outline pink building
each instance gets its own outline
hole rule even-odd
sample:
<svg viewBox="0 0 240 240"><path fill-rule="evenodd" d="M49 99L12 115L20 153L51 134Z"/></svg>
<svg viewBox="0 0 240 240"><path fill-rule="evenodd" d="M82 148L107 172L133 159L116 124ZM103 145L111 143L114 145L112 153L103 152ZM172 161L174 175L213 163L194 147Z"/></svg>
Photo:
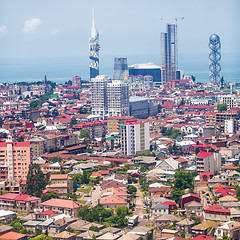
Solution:
<svg viewBox="0 0 240 240"><path fill-rule="evenodd" d="M72 86L81 86L81 78L82 77L76 76L72 78Z"/></svg>
<svg viewBox="0 0 240 240"><path fill-rule="evenodd" d="M25 179L27 178L28 169L31 159L31 157L30 142L1 142L0 145L0 168L8 167L4 169L7 170L7 175L5 170L3 176L1 170L0 173L0 178L1 180L5 180L7 176L7 178L16 180Z"/></svg>

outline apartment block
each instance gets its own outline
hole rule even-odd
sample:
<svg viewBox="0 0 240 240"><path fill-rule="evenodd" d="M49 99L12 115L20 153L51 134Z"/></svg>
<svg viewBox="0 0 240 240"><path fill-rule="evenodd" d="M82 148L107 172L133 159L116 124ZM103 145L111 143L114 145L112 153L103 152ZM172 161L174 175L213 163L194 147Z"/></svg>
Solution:
<svg viewBox="0 0 240 240"><path fill-rule="evenodd" d="M121 130L121 146L122 154L125 155L133 155L137 153L138 152L145 152L150 150L150 144L149 127L149 123L147 122L143 123L136 120L127 120L125 124L121 125L120 124Z"/></svg>
<svg viewBox="0 0 240 240"><path fill-rule="evenodd" d="M7 175L7 178L15 180L26 179L27 177L28 169L29 165L31 162L31 155L30 142L1 142L0 145L0 178L1 180L5 180ZM6 171L7 169L7 173L6 175Z"/></svg>
<svg viewBox="0 0 240 240"><path fill-rule="evenodd" d="M215 172L219 172L221 168L221 155L220 153L206 152L200 152L197 156L196 161L197 171L198 173L203 172L209 172L213 173Z"/></svg>

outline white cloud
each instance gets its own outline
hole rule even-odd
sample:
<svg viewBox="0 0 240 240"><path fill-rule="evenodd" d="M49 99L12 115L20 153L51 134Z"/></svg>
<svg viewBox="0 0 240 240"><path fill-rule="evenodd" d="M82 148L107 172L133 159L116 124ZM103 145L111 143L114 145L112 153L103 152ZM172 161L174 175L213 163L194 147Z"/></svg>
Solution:
<svg viewBox="0 0 240 240"><path fill-rule="evenodd" d="M58 34L59 30L60 29L55 28L57 29L52 30L51 33L52 36L56 36Z"/></svg>
<svg viewBox="0 0 240 240"><path fill-rule="evenodd" d="M7 27L4 25L0 25L0 34L2 34L6 32Z"/></svg>
<svg viewBox="0 0 240 240"><path fill-rule="evenodd" d="M40 25L41 24L41 20L38 18L30 18L32 19L25 20L24 27L23 26L23 31L27 33L31 33L35 31Z"/></svg>

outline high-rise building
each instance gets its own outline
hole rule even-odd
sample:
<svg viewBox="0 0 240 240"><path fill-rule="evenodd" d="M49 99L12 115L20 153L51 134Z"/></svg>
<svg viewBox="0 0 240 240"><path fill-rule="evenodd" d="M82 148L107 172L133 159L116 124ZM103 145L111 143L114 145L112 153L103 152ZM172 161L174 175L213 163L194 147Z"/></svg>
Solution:
<svg viewBox="0 0 240 240"><path fill-rule="evenodd" d="M166 27L167 31L161 33L161 56L162 76L162 84L168 83L171 79L176 79L177 61L177 37L176 32L177 26L178 25L174 24L167 23Z"/></svg>
<svg viewBox="0 0 240 240"><path fill-rule="evenodd" d="M31 162L31 157L30 142L4 142L0 143L0 176L1 180L5 180L7 178L11 180L15 180L26 179L28 171L29 165Z"/></svg>
<svg viewBox="0 0 240 240"><path fill-rule="evenodd" d="M81 86L81 78L82 77L76 76L72 78L72 86Z"/></svg>
<svg viewBox="0 0 240 240"><path fill-rule="evenodd" d="M147 122L144 123L136 120L127 120L125 124L121 125L120 124L121 130L121 150L123 155L133 155L137 153L138 152L145 152L150 150L150 142L149 127L149 123Z"/></svg>
<svg viewBox="0 0 240 240"><path fill-rule="evenodd" d="M94 78L99 75L99 52L100 48L99 41L99 34L97 28L95 27L94 18L94 13L93 15L91 32L91 36L89 40L89 50L90 70L90 81L93 77Z"/></svg>
<svg viewBox="0 0 240 240"><path fill-rule="evenodd" d="M108 107L107 106L107 85L109 80L107 76L105 75L99 75L96 77L91 79L91 86L92 104L92 114L95 115L100 115L100 119L104 119L107 112Z"/></svg>
<svg viewBox="0 0 240 240"><path fill-rule="evenodd" d="M114 80L110 83L109 82L107 87L108 111L108 115L111 116L128 116L129 114L129 87L127 82L126 81Z"/></svg>
<svg viewBox="0 0 240 240"><path fill-rule="evenodd" d="M121 58L115 58L114 65L113 81L114 80L122 80L122 82L127 75L127 78L129 74L127 62L127 58L119 57Z"/></svg>

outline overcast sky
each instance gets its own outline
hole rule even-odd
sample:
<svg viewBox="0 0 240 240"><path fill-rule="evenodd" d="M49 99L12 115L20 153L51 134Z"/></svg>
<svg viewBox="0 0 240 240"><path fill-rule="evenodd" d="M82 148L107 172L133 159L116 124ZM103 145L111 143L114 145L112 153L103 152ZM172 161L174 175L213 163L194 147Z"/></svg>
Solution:
<svg viewBox="0 0 240 240"><path fill-rule="evenodd" d="M98 0L94 1L84 0L0 0L0 58L11 57L46 57L69 56L88 56L88 42L90 34L92 7L95 11L95 22L100 34L101 55L111 55L118 56L131 55L160 54L160 32L164 32L166 28L166 22L174 22L175 17L184 17L184 20L178 22L178 40L179 54L190 53L204 53L208 52L208 40L210 35L215 33L220 36L222 44L222 52L240 52L240 0L135 0Z"/></svg>

